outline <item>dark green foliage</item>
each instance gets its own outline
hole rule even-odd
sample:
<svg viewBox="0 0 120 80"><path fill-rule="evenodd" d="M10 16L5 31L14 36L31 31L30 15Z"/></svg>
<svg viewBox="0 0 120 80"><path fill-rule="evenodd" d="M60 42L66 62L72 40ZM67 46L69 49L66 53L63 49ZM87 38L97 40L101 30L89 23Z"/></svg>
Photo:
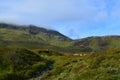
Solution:
<svg viewBox="0 0 120 80"><path fill-rule="evenodd" d="M23 75L11 73L3 73L5 74L0 74L0 80L25 80L25 77Z"/></svg>
<svg viewBox="0 0 120 80"><path fill-rule="evenodd" d="M36 50L40 55L47 56L54 56L52 55L57 56L61 56L65 53L61 53L54 50L50 50L46 49L47 50L44 49L42 50Z"/></svg>
<svg viewBox="0 0 120 80"><path fill-rule="evenodd" d="M47 65L48 61L44 59L37 54L27 49L21 48L4 48L6 49L1 49L0 52L0 64L1 62L0 69L0 80L9 80L7 79L12 80L26 80L27 78L31 78L32 76L33 75L37 73L42 71L46 66L47 68Z"/></svg>

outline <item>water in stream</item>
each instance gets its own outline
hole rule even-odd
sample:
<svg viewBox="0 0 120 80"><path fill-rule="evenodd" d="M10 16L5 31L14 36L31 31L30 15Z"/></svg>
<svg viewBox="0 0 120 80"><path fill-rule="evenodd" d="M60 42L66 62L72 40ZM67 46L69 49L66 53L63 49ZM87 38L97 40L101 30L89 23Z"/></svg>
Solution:
<svg viewBox="0 0 120 80"><path fill-rule="evenodd" d="M52 69L52 64L48 64L48 67L44 69L40 72L36 74L32 75L32 78L35 78L40 77L45 73L51 69Z"/></svg>

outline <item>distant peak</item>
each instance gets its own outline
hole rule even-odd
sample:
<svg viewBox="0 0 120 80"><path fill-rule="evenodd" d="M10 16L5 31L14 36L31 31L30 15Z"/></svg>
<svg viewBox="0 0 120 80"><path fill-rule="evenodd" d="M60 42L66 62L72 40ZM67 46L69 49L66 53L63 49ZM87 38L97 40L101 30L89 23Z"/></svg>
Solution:
<svg viewBox="0 0 120 80"><path fill-rule="evenodd" d="M41 35L48 38L57 40L58 41L69 41L73 40L68 37L64 35L57 31L49 29L43 27L39 27L34 25L17 25L4 23L0 23L0 28L12 29L17 30L23 30L27 32L32 35L38 35L36 34Z"/></svg>

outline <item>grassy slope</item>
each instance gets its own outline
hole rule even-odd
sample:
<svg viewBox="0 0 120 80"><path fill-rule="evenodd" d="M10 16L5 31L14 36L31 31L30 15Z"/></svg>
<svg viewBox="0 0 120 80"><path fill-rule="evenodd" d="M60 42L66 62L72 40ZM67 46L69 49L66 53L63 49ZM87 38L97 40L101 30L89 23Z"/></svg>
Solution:
<svg viewBox="0 0 120 80"><path fill-rule="evenodd" d="M0 76L0 80L5 80L9 79L13 80L17 80L21 79L22 80L30 78L35 74L41 71L47 66L48 62L54 61L53 62L53 69L49 71L41 77L41 80L47 79L48 80L97 80L119 80L120 76L120 67L119 63L120 59L120 37L110 36L112 37L95 37L87 38L77 41L73 42L69 41L62 41L64 42L54 40L44 36L45 35L37 34L31 34L22 29L1 28L0 28ZM84 54L88 54L85 56L76 56L65 54L64 52L72 53ZM35 49L33 50L37 52L36 53L30 50L24 48ZM97 51L96 53L92 53L89 51L93 50L91 51ZM42 52L40 52L42 48L43 49ZM17 47L22 47L20 48L15 48ZM61 53L60 52L64 53L64 55ZM82 53L79 51L83 51ZM104 50L104 52L101 51ZM112 49L115 48L117 49ZM87 52L89 53L84 53Z"/></svg>
<svg viewBox="0 0 120 80"><path fill-rule="evenodd" d="M23 30L16 30L12 29L0 28L0 47L23 47L33 49L39 49L43 48L44 50L44 48L49 49L47 48L52 49L54 49L58 47L59 50L60 47L64 47L68 46L72 44L72 42L60 42L55 40L49 39L46 37L40 34L34 35L27 32ZM62 51L65 51L64 48L63 49ZM56 45L57 47L55 47Z"/></svg>
<svg viewBox="0 0 120 80"><path fill-rule="evenodd" d="M3 49L4 48L0 49L0 80L25 80L32 77L35 74L41 71L46 67L47 67L47 65L48 61L44 59L35 53L29 50L21 48L5 48Z"/></svg>
<svg viewBox="0 0 120 80"><path fill-rule="evenodd" d="M51 45L63 47L70 46L71 44L71 39L63 35L56 31L44 29L45 28L39 28L35 26L26 26L28 27L24 26L16 26L9 24L0 24L0 35L1 39L0 40L3 41L1 40L6 41L14 41L12 42L16 41L14 42L19 41L25 41L34 42L38 42L43 44L47 44L46 43ZM5 27L2 27L3 26Z"/></svg>
<svg viewBox="0 0 120 80"><path fill-rule="evenodd" d="M0 29L0 47L23 47L33 49L53 49L59 51L71 53L82 52L80 51L84 52L99 51L104 50L110 47L120 47L120 36L114 36L98 37L90 37L78 40L73 41L71 40L63 40L66 39L66 37L58 32L54 31L53 32L51 31L49 32L48 30L49 35L48 33L47 35L47 30L43 29L38 29L40 28L33 27L33 29L30 29L30 32L29 29L29 27L22 26L18 28L16 28L12 25L8 26L8 24L6 28L2 27ZM46 33L41 33L41 31L46 32ZM53 34L52 37L50 34ZM57 35L58 36L53 36L53 35ZM62 38L60 37L61 35L62 37ZM59 34L59 39L58 37Z"/></svg>
<svg viewBox="0 0 120 80"><path fill-rule="evenodd" d="M30 78L35 74L41 71L46 67L49 62L53 62L53 66L51 70L50 70L40 77L38 78L36 78L36 80L40 79L41 80L80 80L119 80L120 76L120 54L120 50L119 48L109 49L103 52L97 53L87 53L83 52L78 53L80 55L73 55L60 53L56 51L50 50L37 50L33 52L29 50L21 48L7 48L3 49L4 48L0 49L0 80L5 80L9 78L9 79L14 80L22 80ZM82 54L84 55L80 56Z"/></svg>
<svg viewBox="0 0 120 80"><path fill-rule="evenodd" d="M87 47L93 50L94 51L99 51L106 50L108 48L116 48L114 47L119 48L120 48L120 36L105 36L101 37L90 37L78 40L79 41L75 41L73 46L75 46L81 48L86 48Z"/></svg>
<svg viewBox="0 0 120 80"><path fill-rule="evenodd" d="M34 79L35 80L39 80L37 79L44 80L119 80L120 78L120 49L111 49L104 52L100 53L93 53L89 54L85 53L78 53L81 54L88 54L84 56L67 55L59 56L49 56L46 58L54 61L53 68L53 69L49 71L41 77Z"/></svg>

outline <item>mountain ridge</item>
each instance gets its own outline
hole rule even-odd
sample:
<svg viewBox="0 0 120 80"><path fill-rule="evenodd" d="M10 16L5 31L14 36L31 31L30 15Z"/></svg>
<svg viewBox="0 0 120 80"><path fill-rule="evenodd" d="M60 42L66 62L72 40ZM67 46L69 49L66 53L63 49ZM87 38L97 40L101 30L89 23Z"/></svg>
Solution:
<svg viewBox="0 0 120 80"><path fill-rule="evenodd" d="M68 40L73 40L71 39L66 36L62 34L57 31L51 29L47 29L45 28L32 25L24 26L26 25L18 25L20 26L12 24L0 23L0 28L5 28L18 30L17 29L25 30L32 34L37 34L41 32L47 33L50 34L48 33L61 36L65 39Z"/></svg>
<svg viewBox="0 0 120 80"><path fill-rule="evenodd" d="M35 26L33 25L23 26L25 25L16 25L4 23L0 23L0 46L3 47L4 46L8 47L12 46L13 47L20 47L35 48L39 49L40 48L51 49L55 49L55 50L71 52L75 53L81 51L86 52L99 51L104 50L110 47L110 48L115 47L120 48L120 37L119 35L99 36L93 36L85 38L79 39L75 39L75 40L68 37L64 35L57 31L44 28Z"/></svg>

